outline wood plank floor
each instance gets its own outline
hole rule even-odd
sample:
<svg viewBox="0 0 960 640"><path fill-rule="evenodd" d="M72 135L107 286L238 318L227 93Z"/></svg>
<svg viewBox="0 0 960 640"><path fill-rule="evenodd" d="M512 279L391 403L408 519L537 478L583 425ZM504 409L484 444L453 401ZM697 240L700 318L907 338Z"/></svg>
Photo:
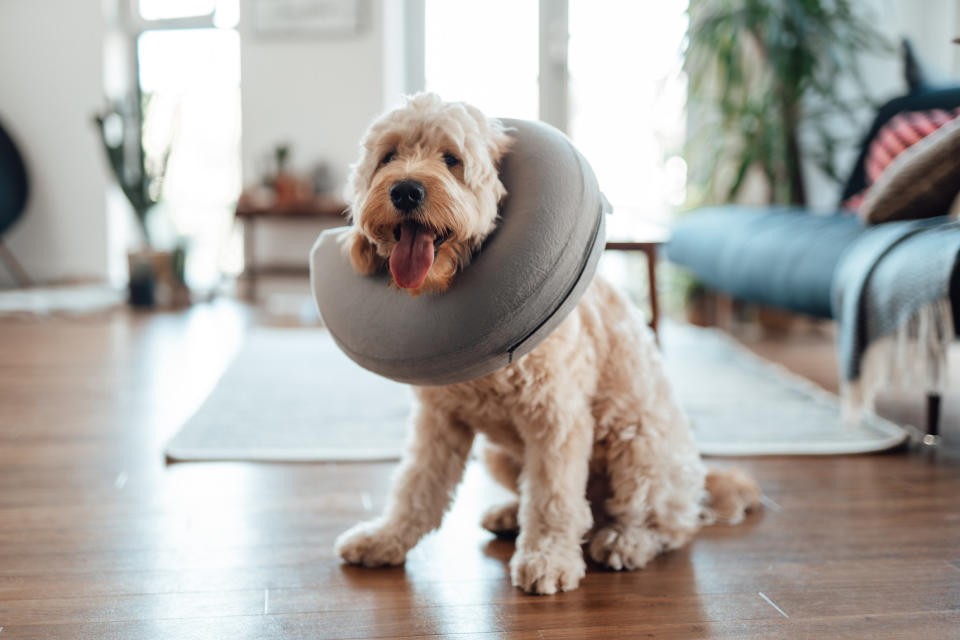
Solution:
<svg viewBox="0 0 960 640"><path fill-rule="evenodd" d="M913 451L861 457L748 459L736 463L755 473L768 498L767 508L738 526L707 528L690 547L661 557L640 573L613 573L592 566L579 591L548 597L527 596L509 586L506 566L513 543L492 538L476 525L480 509L499 497L481 468L472 466L445 526L414 549L405 568L373 570L342 566L330 549L336 534L380 509L389 483L390 464L164 464L162 446L203 398L242 338L248 315L232 303L220 302L183 313L140 315L123 311L93 318L0 321L0 638L231 638L637 638L960 638L960 465L948 455L932 456Z"/></svg>

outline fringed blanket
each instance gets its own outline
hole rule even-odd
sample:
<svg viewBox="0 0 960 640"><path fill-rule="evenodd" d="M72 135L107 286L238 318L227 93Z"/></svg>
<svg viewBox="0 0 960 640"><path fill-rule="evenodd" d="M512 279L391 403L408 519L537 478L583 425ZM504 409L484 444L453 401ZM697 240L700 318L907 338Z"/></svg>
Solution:
<svg viewBox="0 0 960 640"><path fill-rule="evenodd" d="M954 335L954 324L949 291L951 278L960 255L960 223L942 217L916 221L890 222L872 227L855 242L842 258L834 276L832 290L834 316L838 323L838 353L845 412L852 418L858 416L861 410L873 410L876 392L883 386L907 387L926 392L943 391L946 385L947 352Z"/></svg>

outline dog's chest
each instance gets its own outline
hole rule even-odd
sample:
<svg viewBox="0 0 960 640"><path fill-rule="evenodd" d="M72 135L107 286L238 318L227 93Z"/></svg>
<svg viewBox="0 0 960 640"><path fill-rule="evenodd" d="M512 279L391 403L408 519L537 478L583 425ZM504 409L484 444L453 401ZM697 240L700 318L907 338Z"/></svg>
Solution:
<svg viewBox="0 0 960 640"><path fill-rule="evenodd" d="M439 408L459 422L465 424L478 433L484 434L490 441L505 446L519 445L521 440L516 428L516 419L527 412L525 405L530 401L530 394L524 392L523 387L506 369L480 380L443 387L421 388L417 390L421 401Z"/></svg>

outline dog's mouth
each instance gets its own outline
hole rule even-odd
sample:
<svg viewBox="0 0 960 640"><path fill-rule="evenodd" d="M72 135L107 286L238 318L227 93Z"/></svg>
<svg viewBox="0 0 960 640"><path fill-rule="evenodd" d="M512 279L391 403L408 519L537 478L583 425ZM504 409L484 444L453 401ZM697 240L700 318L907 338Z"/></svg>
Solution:
<svg viewBox="0 0 960 640"><path fill-rule="evenodd" d="M413 289L421 286L436 256L437 249L449 238L449 230L438 231L412 220L407 220L394 227L394 236L397 242L391 253L389 262L392 276L397 285L402 288Z"/></svg>

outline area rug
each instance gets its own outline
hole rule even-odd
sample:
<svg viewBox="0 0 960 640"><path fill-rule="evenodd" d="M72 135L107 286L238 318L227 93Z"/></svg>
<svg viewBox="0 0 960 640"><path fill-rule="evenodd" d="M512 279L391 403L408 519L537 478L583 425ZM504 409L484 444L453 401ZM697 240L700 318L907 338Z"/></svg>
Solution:
<svg viewBox="0 0 960 640"><path fill-rule="evenodd" d="M316 328L255 328L248 333L238 354L208 398L167 446L167 458L173 460L345 461L360 460L389 460L398 458L404 442L412 398L408 387L367 372L344 356L324 329Z"/></svg>
<svg viewBox="0 0 960 640"><path fill-rule="evenodd" d="M0 316L22 316L87 315L105 311L123 304L124 300L124 292L105 285L73 285L68 286L31 288L0 291Z"/></svg>
<svg viewBox="0 0 960 640"><path fill-rule="evenodd" d="M840 399L808 380L754 354L721 331L667 323L661 328L665 369L691 422L699 448L706 455L725 456L854 454L880 451L896 447L908 437L907 432L897 425L880 417L866 415L857 423L847 424L841 419Z"/></svg>
<svg viewBox="0 0 960 640"><path fill-rule="evenodd" d="M242 348L210 396L166 448L170 460L345 461L398 459L406 436L411 397L408 388L365 371L346 358L323 329L280 329L256 328L249 333ZM888 421L872 417L854 425L842 424L838 399L805 380L753 355L721 332L668 323L662 331L666 368L690 417L700 449L706 455L734 456L866 453L891 448L904 441L907 433Z"/></svg>

